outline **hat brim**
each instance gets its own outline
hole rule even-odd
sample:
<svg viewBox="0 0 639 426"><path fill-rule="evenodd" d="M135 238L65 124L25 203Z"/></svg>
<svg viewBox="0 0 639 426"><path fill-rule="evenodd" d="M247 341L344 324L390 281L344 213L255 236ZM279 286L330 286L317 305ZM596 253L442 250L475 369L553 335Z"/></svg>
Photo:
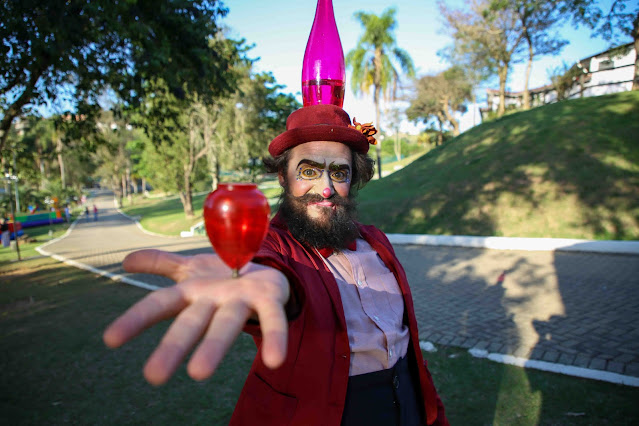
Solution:
<svg viewBox="0 0 639 426"><path fill-rule="evenodd" d="M330 141L343 143L347 145L357 152L367 153L369 148L369 143L366 137L359 131L353 128L344 126L324 124L310 125L312 126L300 127L288 130L274 138L269 146L269 153L274 157L281 154L288 149L304 143L316 141Z"/></svg>

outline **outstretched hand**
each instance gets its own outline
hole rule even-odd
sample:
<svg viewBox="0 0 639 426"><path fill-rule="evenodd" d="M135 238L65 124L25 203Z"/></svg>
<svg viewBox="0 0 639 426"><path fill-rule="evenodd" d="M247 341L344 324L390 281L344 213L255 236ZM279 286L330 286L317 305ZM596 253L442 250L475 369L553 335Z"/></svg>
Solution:
<svg viewBox="0 0 639 426"><path fill-rule="evenodd" d="M112 323L104 332L103 339L108 347L117 348L133 338L147 328L165 319L175 317L174 321L145 365L144 372L146 380L155 385L166 383L190 350L197 346L187 365L187 372L194 380L203 380L211 376L249 318L256 316L259 321L263 339L262 356L265 365L274 369L282 364L286 354L288 326L284 308L290 294L288 281L284 274L273 268L252 263L243 268L240 278L231 278L231 270L215 255L199 255L188 257L157 250L141 250L128 255L123 262L124 269L129 272L157 274L176 280L176 285L155 291L143 298Z"/></svg>

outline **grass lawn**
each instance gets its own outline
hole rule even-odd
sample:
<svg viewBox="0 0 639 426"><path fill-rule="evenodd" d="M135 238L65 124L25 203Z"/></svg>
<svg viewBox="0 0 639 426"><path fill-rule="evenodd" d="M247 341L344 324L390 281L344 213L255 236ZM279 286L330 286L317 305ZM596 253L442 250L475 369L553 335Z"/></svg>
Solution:
<svg viewBox="0 0 639 426"><path fill-rule="evenodd" d="M45 258L0 264L0 344L4 349L0 354L0 369L4 378L0 383L0 410L5 424L151 424L163 425L186 424L227 424L255 353L252 340L244 335L234 344L232 357L227 358L213 379L201 383L191 381L182 368L166 386L155 388L145 382L140 371L145 361L169 323L148 331L123 348L115 351L106 348L101 341L102 331L117 315L145 294L143 290L117 283ZM425 354L453 425L535 425L539 424L584 425L601 424L630 425L639 422L639 389L574 378L497 364L484 359L475 359L460 349L440 347L438 352Z"/></svg>
<svg viewBox="0 0 639 426"><path fill-rule="evenodd" d="M386 232L420 234L574 238L628 240L639 239L639 146L636 142L639 131L639 91L565 101L512 114L480 125L426 154L401 170L381 180L370 182L360 193L360 216L362 222L375 224Z"/></svg>
<svg viewBox="0 0 639 426"><path fill-rule="evenodd" d="M40 255L35 249L39 246L55 238L62 236L70 226L70 223L61 223L48 226L44 226L28 228L24 229L24 233L28 238L29 242L23 242L22 237L19 241L19 246L21 258L24 259L40 256ZM17 252L13 249L0 247L0 265L10 262L17 261ZM51 235L49 235L49 231L51 231Z"/></svg>

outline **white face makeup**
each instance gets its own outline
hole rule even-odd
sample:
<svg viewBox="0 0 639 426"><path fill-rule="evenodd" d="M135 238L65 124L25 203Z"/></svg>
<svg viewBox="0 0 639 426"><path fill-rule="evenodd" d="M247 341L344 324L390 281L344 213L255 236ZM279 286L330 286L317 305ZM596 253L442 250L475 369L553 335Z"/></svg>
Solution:
<svg viewBox="0 0 639 426"><path fill-rule="evenodd" d="M319 218L323 216L323 209L334 208L333 203L328 199L335 193L343 197L348 197L352 173L352 158L350 148L342 143L323 141L315 141L302 144L292 148L287 171L287 179L290 190L293 196L298 197L311 193L321 195L325 200L309 204L308 213L311 218ZM280 175L280 183L283 184L283 180Z"/></svg>

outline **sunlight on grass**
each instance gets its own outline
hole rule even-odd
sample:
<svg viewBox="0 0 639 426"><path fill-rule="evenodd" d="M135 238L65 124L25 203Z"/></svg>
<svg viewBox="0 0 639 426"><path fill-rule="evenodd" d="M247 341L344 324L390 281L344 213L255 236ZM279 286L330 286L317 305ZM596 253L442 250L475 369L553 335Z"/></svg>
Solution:
<svg viewBox="0 0 639 426"><path fill-rule="evenodd" d="M532 389L525 369L521 369L509 368L504 370L504 374L502 375L492 424L497 425L538 425L541 408L543 404L543 396L541 391Z"/></svg>
<svg viewBox="0 0 639 426"><path fill-rule="evenodd" d="M525 237L632 240L639 239L639 148L634 141L639 133L639 91L561 102L517 113L479 125L442 146L436 148L396 173L381 180L372 182L360 192L360 221L378 225L385 232L396 233ZM405 213L398 212L396 206L400 206Z"/></svg>

